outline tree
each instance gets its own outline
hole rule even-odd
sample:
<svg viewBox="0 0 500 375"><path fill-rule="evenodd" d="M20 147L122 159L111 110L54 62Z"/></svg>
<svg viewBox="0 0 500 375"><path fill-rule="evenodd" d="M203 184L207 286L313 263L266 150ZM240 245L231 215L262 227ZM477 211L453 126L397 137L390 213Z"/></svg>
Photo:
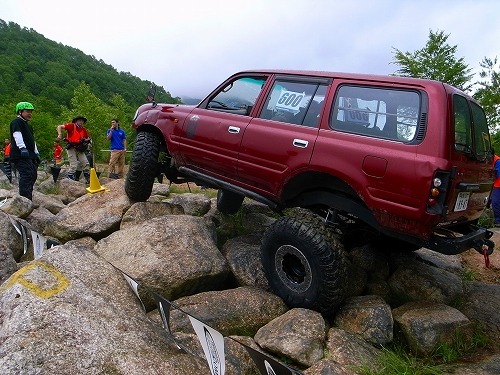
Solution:
<svg viewBox="0 0 500 375"><path fill-rule="evenodd" d="M429 38L425 47L412 53L402 51L393 47L394 53L394 64L402 66L393 74L408 77L431 79L447 83L464 91L468 91L472 87L471 80L474 74L471 74L472 69L465 63L463 58L457 59L455 55L458 46L450 46L446 43L450 34L445 35L443 31L434 32L430 29Z"/></svg>
<svg viewBox="0 0 500 375"><path fill-rule="evenodd" d="M485 111L489 126L492 132L498 132L500 129L500 72L497 65L497 58L491 59L485 57L480 64L483 69L480 73L480 77L484 80L478 82L479 88L474 95L475 98L480 101Z"/></svg>

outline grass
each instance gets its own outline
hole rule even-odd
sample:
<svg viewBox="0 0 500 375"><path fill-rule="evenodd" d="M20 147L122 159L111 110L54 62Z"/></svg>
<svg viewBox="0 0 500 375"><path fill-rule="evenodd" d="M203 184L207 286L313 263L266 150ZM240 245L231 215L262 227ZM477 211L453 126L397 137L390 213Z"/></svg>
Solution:
<svg viewBox="0 0 500 375"><path fill-rule="evenodd" d="M382 349L382 353L376 360L378 366L370 366L366 365L354 370L360 374L365 375L441 375L445 373L444 366L458 360L473 356L482 351L490 345L491 341L485 333L484 327L478 323L473 323L472 335L468 337L458 330L455 333L451 343L442 344L430 355L426 357L419 357L412 354L405 346L400 343L396 343L391 346Z"/></svg>
<svg viewBox="0 0 500 375"><path fill-rule="evenodd" d="M377 366L374 367L366 365L356 369L357 373L364 375L441 375L443 372L439 365L428 364L422 359L407 353L402 345L397 345L390 348L383 348L382 353L377 359Z"/></svg>

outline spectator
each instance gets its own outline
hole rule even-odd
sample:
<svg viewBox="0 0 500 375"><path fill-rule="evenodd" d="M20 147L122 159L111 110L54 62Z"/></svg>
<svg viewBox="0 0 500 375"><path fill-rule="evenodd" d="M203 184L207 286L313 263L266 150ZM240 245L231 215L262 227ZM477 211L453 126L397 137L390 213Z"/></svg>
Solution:
<svg viewBox="0 0 500 375"><path fill-rule="evenodd" d="M19 175L19 194L31 200L32 200L33 187L37 177L37 170L40 163L40 157L34 137L33 127L28 123L32 118L34 107L30 102L19 102L15 108L17 116L10 122L10 133L11 137L10 144L10 160L15 166Z"/></svg>
<svg viewBox="0 0 500 375"><path fill-rule="evenodd" d="M88 132L84 125L88 120L82 116L78 116L73 119L71 123L62 124L57 126L57 139L62 139L62 129L67 132L65 140L67 142L66 149L69 161L69 170L67 176L69 178L77 181L82 173L83 172L86 182L90 183L89 162L86 155L86 151L91 140Z"/></svg>
<svg viewBox="0 0 500 375"><path fill-rule="evenodd" d="M4 157L3 160L3 164L2 169L10 182L12 182L12 169L10 159L10 148L11 150L10 139L5 138L4 142L4 146L2 150L2 153Z"/></svg>
<svg viewBox="0 0 500 375"><path fill-rule="evenodd" d="M125 161L126 147L126 135L125 131L120 128L120 125L117 119L111 119L111 127L107 131L107 138L110 142L110 159L108 169L108 176L115 179L118 178L123 178L124 172Z"/></svg>
<svg viewBox="0 0 500 375"><path fill-rule="evenodd" d="M53 152L54 160L54 164L57 165L62 164L63 160L63 149L57 140L53 142L54 149Z"/></svg>
<svg viewBox="0 0 500 375"><path fill-rule="evenodd" d="M495 174L493 190L491 196L492 209L494 214L494 227L500 227L500 157L495 154L494 157L493 166Z"/></svg>

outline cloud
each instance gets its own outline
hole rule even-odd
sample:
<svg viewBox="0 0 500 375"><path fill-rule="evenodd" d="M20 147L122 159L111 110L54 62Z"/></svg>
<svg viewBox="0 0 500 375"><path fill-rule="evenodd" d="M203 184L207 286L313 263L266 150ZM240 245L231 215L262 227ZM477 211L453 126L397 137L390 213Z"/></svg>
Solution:
<svg viewBox="0 0 500 375"><path fill-rule="evenodd" d="M499 56L500 24L496 21L500 10L500 3L495 0L456 0L452 2L441 0L423 0L416 2L393 0L366 1L310 0L255 0L251 2L238 0L210 2L187 0L174 3L156 0L140 3L129 0L88 1L69 5L66 1L6 0L0 4L0 18L33 29L51 40L77 48L113 66L117 69L157 83L176 96L203 97L230 75L241 70L264 68L303 69L389 74L397 70L397 66L392 64L394 47L403 51L414 51L424 47L430 30L441 30L450 35L448 44L457 46L456 58L464 57L467 64L477 72L482 58Z"/></svg>

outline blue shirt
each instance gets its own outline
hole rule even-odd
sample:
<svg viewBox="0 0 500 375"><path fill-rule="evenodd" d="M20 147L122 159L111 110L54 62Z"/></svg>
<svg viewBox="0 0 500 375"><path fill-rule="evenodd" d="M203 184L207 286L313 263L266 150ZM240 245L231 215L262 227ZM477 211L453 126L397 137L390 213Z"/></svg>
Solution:
<svg viewBox="0 0 500 375"><path fill-rule="evenodd" d="M110 142L110 149L113 150L124 150L124 145L122 141L126 139L126 135L125 131L120 128L113 130L111 135ZM112 129L108 129L107 132L107 137L110 133Z"/></svg>

